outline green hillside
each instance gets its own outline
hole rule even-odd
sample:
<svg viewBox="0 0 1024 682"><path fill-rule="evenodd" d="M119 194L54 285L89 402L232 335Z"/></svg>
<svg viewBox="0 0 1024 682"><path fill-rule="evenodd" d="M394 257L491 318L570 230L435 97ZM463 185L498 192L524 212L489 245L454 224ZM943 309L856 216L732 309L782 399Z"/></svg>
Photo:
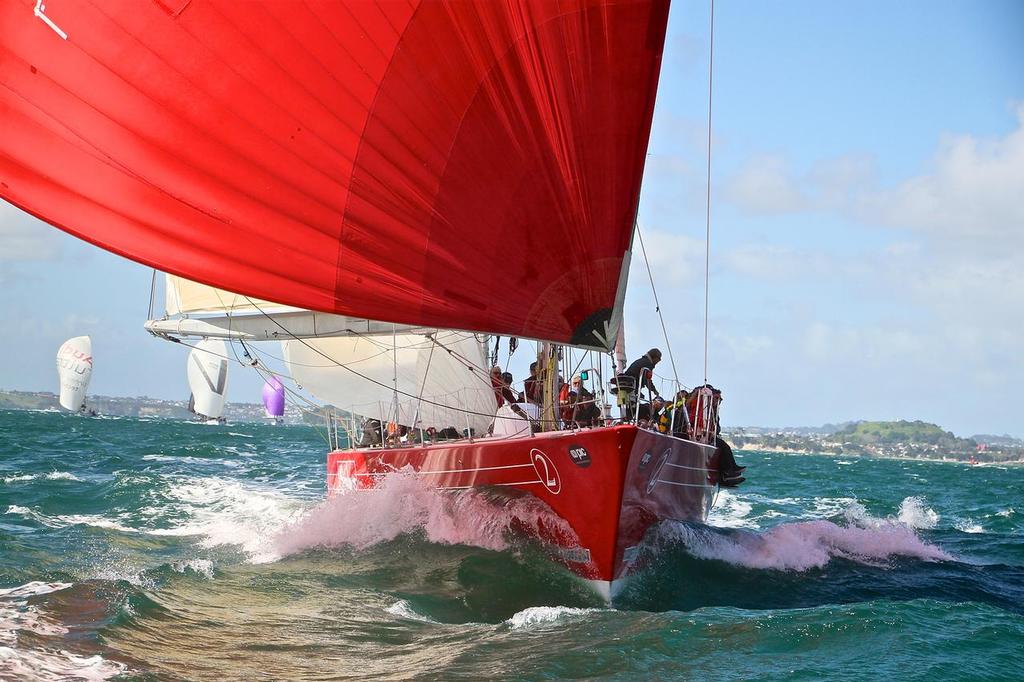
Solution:
<svg viewBox="0 0 1024 682"><path fill-rule="evenodd" d="M934 445L956 449L965 448L974 448L976 444L972 440L959 438L952 433L942 429L937 425L920 421L901 421L892 422L866 421L849 424L836 432L833 436L836 440L867 445L872 444L891 444L898 443Z"/></svg>

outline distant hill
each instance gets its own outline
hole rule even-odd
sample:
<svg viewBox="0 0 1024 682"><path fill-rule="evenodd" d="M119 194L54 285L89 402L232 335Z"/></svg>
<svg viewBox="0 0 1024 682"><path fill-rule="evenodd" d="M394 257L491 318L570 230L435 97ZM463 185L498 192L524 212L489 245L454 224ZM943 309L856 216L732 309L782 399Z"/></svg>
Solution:
<svg viewBox="0 0 1024 682"><path fill-rule="evenodd" d="M865 421L849 424L831 434L834 439L852 443L865 444L892 444L897 443L934 445L954 450L975 448L978 443L969 439L962 439L934 424L918 421Z"/></svg>
<svg viewBox="0 0 1024 682"><path fill-rule="evenodd" d="M971 440L988 445L1015 447L1024 447L1024 440L1010 436L1006 434L1001 436L985 434L979 434L971 436Z"/></svg>
<svg viewBox="0 0 1024 682"><path fill-rule="evenodd" d="M768 433L760 429L728 429L723 434L741 449L758 449L802 453L828 453L845 455L940 459L976 462L1024 462L1024 443L1010 437L997 437L986 440L960 438L936 425L921 421L859 421L845 424L833 432L812 434L795 430L778 430Z"/></svg>
<svg viewBox="0 0 1024 682"><path fill-rule="evenodd" d="M192 419L193 415L188 411L186 402L155 399L144 396L136 397L114 397L98 395L89 395L86 399L87 406L101 415L139 417L155 417L182 420ZM59 409L58 397L50 392L0 391L0 409L23 410L36 410ZM225 406L224 416L231 422L264 422L264 409L262 404L229 402ZM290 408L286 414L286 422L298 423L306 419L307 413ZM323 417L314 411L309 419L310 423L323 424Z"/></svg>

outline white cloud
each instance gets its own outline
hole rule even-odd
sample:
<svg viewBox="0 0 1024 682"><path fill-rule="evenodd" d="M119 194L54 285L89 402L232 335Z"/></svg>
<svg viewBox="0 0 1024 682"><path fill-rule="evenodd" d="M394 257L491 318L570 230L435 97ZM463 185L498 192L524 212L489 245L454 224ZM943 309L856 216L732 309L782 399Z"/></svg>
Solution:
<svg viewBox="0 0 1024 682"><path fill-rule="evenodd" d="M726 183L724 192L725 198L747 213L758 215L772 215L789 213L807 210L810 206L810 201L800 189L788 169L784 157L772 155L754 157L744 166L736 176Z"/></svg>
<svg viewBox="0 0 1024 682"><path fill-rule="evenodd" d="M704 276L705 241L691 237L667 232L643 226L642 230L643 250L639 238L634 240L630 274L630 288L634 290L649 287L649 282L647 268L644 262L644 252L647 256L656 287L674 287L692 284Z"/></svg>
<svg viewBox="0 0 1024 682"><path fill-rule="evenodd" d="M1017 108L1017 128L1008 135L997 139L984 139L969 135L948 135L942 139L927 173L909 179L892 188L865 197L863 207L868 216L874 216L885 224L916 229L935 234L975 240L1010 239L1021 245L1024 220L1024 104Z"/></svg>
<svg viewBox="0 0 1024 682"><path fill-rule="evenodd" d="M762 280L779 280L811 277L817 275L834 273L837 266L834 259L824 254L774 245L756 244L744 244L723 254L721 260L729 269L739 274Z"/></svg>
<svg viewBox="0 0 1024 682"><path fill-rule="evenodd" d="M941 139L925 172L888 187L878 188L874 159L853 155L819 161L804 175L793 174L781 157L757 157L730 184L729 198L745 211L763 213L826 211L868 227L894 227L909 231L890 234L901 241L849 250L849 258L761 244L745 244L724 255L723 261L731 270L765 281L827 275L832 282L845 282L844 290L855 292L858 306L869 305L873 297L882 297L915 313L919 320L945 328L971 325L988 331L973 349L976 354L992 344L1001 344L1004 330L1012 335L1024 335L1024 270L1017 261L1024 244L1024 104L1016 109L1016 127L1003 137L984 139L970 135L948 135Z"/></svg>
<svg viewBox="0 0 1024 682"><path fill-rule="evenodd" d="M884 366L911 361L919 362L935 352L930 334L890 325L862 327L836 325L818 321L808 325L804 332L803 349L805 356L810 360L824 365L843 364Z"/></svg>
<svg viewBox="0 0 1024 682"><path fill-rule="evenodd" d="M938 141L937 149L924 172L890 187L877 187L876 159L868 155L857 154L820 160L804 173L793 172L784 156L764 155L753 157L726 185L724 197L746 213L757 215L777 215L827 210L864 223L912 229L940 237L975 242L978 250L986 250L987 244L998 239L1003 249L1008 238L1019 248L1024 242L1024 104L1016 109L1017 126L1004 137L985 138L964 134L948 134Z"/></svg>

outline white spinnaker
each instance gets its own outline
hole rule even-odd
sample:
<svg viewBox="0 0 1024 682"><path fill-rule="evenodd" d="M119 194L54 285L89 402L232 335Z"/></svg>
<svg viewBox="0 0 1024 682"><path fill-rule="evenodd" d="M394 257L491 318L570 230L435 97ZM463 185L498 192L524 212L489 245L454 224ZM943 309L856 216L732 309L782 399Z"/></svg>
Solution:
<svg viewBox="0 0 1024 682"><path fill-rule="evenodd" d="M72 411L77 411L84 406L86 394L93 369L93 363L91 347L91 340L89 336L79 336L67 340L59 349L56 358L56 362L60 383L60 392L59 401L61 406Z"/></svg>
<svg viewBox="0 0 1024 682"><path fill-rule="evenodd" d="M452 426L461 431L469 425L479 434L485 432L497 408L487 369L486 338L464 332L438 331L435 336L436 342L421 334L399 334L395 336L369 336L282 341L284 357L292 377L303 388L322 400L359 415L390 420L394 418L394 390L397 375L398 405L398 423L411 426L443 428Z"/></svg>
<svg viewBox="0 0 1024 682"><path fill-rule="evenodd" d="M187 363L188 383L193 395L195 413L211 418L218 418L222 416L226 397L228 372L227 347L224 341L217 339L205 339L196 344L190 353Z"/></svg>

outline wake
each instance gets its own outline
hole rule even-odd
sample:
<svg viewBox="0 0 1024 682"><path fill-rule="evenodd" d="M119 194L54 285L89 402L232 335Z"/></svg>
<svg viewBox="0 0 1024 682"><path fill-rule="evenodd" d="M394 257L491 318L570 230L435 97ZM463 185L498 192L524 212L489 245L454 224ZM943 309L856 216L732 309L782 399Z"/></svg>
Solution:
<svg viewBox="0 0 1024 682"><path fill-rule="evenodd" d="M883 519L870 516L859 503L851 502L838 522L831 520L814 520L785 522L763 531L735 528L725 532L710 527L668 522L662 524L655 532L654 545L683 546L688 553L699 559L723 561L743 568L801 571L824 567L835 557L873 566L885 566L898 557L930 561L956 561L955 557L920 538L916 530L935 528L938 517L920 498L911 497L904 500L897 516Z"/></svg>

